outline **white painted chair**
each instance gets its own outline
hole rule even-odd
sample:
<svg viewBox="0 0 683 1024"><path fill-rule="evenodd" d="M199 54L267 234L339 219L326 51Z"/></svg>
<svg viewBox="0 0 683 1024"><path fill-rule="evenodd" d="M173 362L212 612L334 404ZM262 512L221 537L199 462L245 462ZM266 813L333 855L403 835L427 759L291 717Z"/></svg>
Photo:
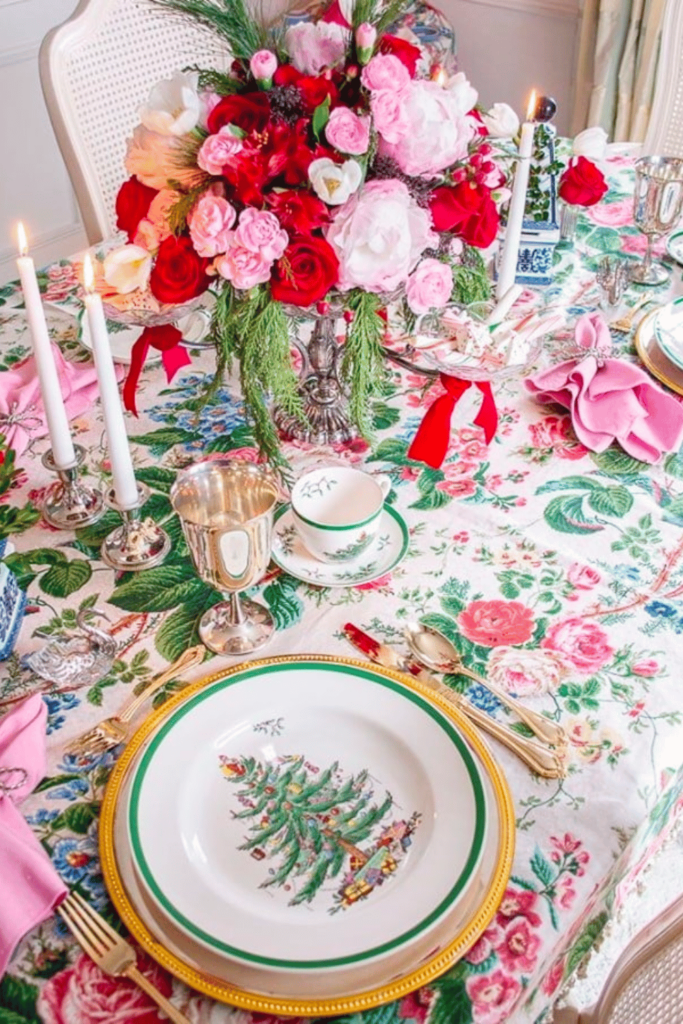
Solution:
<svg viewBox="0 0 683 1024"><path fill-rule="evenodd" d="M90 245L117 234L114 206L117 190L126 177L125 165L126 141L139 121L137 112L156 83L178 70L193 64L205 67L225 67L229 59L214 35L143 0L81 0L71 17L44 37L40 52L40 74L44 97L55 134L73 186Z"/></svg>
<svg viewBox="0 0 683 1024"><path fill-rule="evenodd" d="M570 1005L555 1010L552 1024L683 1024L683 894L674 900L631 940L612 968L594 1005L581 1011Z"/></svg>
<svg viewBox="0 0 683 1024"><path fill-rule="evenodd" d="M659 58L656 75L654 97L642 153L683 157L683 0L667 0L663 23Z"/></svg>

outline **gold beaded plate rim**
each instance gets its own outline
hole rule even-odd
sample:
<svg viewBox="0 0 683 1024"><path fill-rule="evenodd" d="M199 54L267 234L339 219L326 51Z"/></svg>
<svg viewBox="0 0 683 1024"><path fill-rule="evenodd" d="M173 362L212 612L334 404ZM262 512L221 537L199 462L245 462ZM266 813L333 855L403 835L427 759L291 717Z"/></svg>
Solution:
<svg viewBox="0 0 683 1024"><path fill-rule="evenodd" d="M283 656L246 662L209 675L186 687L145 719L126 746L112 772L107 785L100 818L100 855L105 885L121 920L142 949L173 975L204 995L245 1010L288 1016L329 1016L360 1012L395 1000L423 986L453 966L485 931L501 902L511 872L515 841L515 816L511 795L505 776L476 729L455 706L436 692L403 673L354 659L315 654ZM263 995L239 988L196 969L165 947L140 918L123 885L115 854L114 827L118 800L138 752L147 739L176 708L204 687L237 673L283 663L295 664L301 661L343 665L362 669L393 680L416 692L439 709L459 729L478 757L492 789L500 827L498 855L489 888L478 906L450 942L428 961L412 972L389 983L346 996L308 1000Z"/></svg>
<svg viewBox="0 0 683 1024"><path fill-rule="evenodd" d="M655 309L644 316L638 325L635 336L635 345L636 351L645 367L650 373L676 393L683 395L683 372L673 363L668 358L658 345L654 331L654 319L664 306Z"/></svg>

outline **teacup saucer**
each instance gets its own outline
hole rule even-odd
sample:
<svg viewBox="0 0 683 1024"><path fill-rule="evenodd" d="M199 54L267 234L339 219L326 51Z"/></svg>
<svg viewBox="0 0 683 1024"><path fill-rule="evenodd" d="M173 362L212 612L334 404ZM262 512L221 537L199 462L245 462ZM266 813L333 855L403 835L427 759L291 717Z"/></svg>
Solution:
<svg viewBox="0 0 683 1024"><path fill-rule="evenodd" d="M408 529L403 519L394 508L386 506L383 512L377 537L372 547L358 558L339 564L324 563L313 557L306 549L297 534L289 503L276 513L273 534L272 559L279 567L292 576L308 583L324 587L349 587L369 583L395 568L402 560L407 552L409 541Z"/></svg>

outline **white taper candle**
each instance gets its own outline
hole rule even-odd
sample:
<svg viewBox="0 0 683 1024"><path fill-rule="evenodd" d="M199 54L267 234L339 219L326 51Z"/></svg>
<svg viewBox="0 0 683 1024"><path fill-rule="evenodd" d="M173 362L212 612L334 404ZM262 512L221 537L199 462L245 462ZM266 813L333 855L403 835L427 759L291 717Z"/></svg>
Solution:
<svg viewBox="0 0 683 1024"><path fill-rule="evenodd" d="M512 194L509 205L502 253L499 265L496 298L501 299L515 282L524 213L525 209L531 158L533 151L535 124L531 119L522 123L518 157L516 165ZM530 96L527 118L531 118L536 102L536 95L534 90Z"/></svg>

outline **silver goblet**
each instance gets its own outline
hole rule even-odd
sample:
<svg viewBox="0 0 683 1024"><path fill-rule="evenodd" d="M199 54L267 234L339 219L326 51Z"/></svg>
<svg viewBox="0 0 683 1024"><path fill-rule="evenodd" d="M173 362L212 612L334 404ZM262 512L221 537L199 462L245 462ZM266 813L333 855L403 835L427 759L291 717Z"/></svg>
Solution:
<svg viewBox="0 0 683 1024"><path fill-rule="evenodd" d="M659 285L667 282L670 272L660 265L653 264L652 251L654 240L673 229L680 217L683 206L683 159L659 156L644 156L635 162L634 223L647 237L647 246L644 261L633 266L629 277L633 282L646 285Z"/></svg>
<svg viewBox="0 0 683 1024"><path fill-rule="evenodd" d="M270 557L274 508L280 495L277 481L267 468L243 460L226 457L215 461L200 462L180 471L170 492L171 504L178 514L196 571L205 582L229 595L227 600L214 606L203 615L199 624L199 636L207 648L221 655L239 655L257 650L269 640L275 628L271 614L265 606L252 600L240 599L239 592L255 584L265 573Z"/></svg>

